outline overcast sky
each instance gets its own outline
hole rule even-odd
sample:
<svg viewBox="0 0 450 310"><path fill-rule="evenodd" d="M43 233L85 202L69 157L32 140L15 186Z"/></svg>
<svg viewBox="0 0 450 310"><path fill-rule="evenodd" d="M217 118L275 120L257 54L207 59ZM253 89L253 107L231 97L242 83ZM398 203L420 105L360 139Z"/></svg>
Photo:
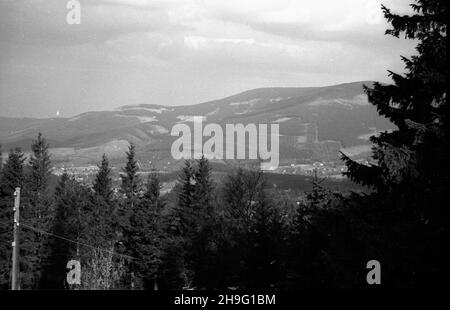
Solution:
<svg viewBox="0 0 450 310"><path fill-rule="evenodd" d="M381 3L399 12L409 12L408 5L412 0L161 0L81 0L81 25L69 25L66 21L68 0L0 0L0 115L7 116L36 117L63 116L70 116L86 111L111 109L123 105L147 103L170 105L194 104L223 97L254 88L276 86L318 86L363 80L375 80L388 82L386 69L403 72L404 67L399 55L410 56L414 51L414 42L385 36L384 32L387 27L380 10Z"/></svg>

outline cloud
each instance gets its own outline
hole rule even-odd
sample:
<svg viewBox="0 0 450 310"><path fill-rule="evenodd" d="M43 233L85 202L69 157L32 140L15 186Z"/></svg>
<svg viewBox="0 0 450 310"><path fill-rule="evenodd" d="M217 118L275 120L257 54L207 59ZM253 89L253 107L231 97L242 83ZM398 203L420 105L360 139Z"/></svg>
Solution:
<svg viewBox="0 0 450 310"><path fill-rule="evenodd" d="M394 39L383 35L387 25L380 15L379 0L203 0L81 0L82 12L82 25L67 25L66 20L66 0L0 0L0 114L11 113L22 115L53 115L57 109L64 115L71 115L88 110L108 108L126 104L149 103L176 105L189 104L215 99L252 88L270 86L314 86L360 80L386 80L386 69L402 72L403 66L399 58L400 53L407 56L413 52L414 42ZM406 10L409 0L384 0L385 4L397 10Z"/></svg>
<svg viewBox="0 0 450 310"><path fill-rule="evenodd" d="M91 43L100 43L119 36L135 32L146 32L159 30L169 26L169 21L167 13L164 9L156 7L146 8L140 8L124 4L136 3L145 1L112 1L89 0L81 1L81 25L69 25L66 21L66 16L69 11L66 7L66 1L56 0L5 0L0 3L0 37L2 41L45 46L55 46Z"/></svg>
<svg viewBox="0 0 450 310"><path fill-rule="evenodd" d="M245 25L257 31L298 40L337 41L363 45L374 44L383 40L383 33L387 26L381 11L381 0L344 0L340 1L330 0L298 0L262 1L262 5L255 4L259 9L253 10L249 7L239 5L240 1L231 0L225 5L214 5L209 2L214 9L210 10L211 17ZM390 0L382 2L386 5L402 11L406 11L409 0L395 1ZM249 2L245 1L249 5L253 0Z"/></svg>
<svg viewBox="0 0 450 310"><path fill-rule="evenodd" d="M386 24L381 13L381 0L313 0L210 0L206 1L194 0L81 0L82 25L68 25L65 19L68 12L65 0L5 0L0 3L0 34L3 41L17 42L29 44L51 45L99 43L132 33L160 32L183 32L193 36L199 36L214 32L212 36L219 36L223 30L222 23L229 25L240 25L257 32L298 40L336 41L364 45L369 45L382 40ZM396 2L397 7L404 8L408 0L401 0L402 6ZM387 0L388 6L394 0Z"/></svg>

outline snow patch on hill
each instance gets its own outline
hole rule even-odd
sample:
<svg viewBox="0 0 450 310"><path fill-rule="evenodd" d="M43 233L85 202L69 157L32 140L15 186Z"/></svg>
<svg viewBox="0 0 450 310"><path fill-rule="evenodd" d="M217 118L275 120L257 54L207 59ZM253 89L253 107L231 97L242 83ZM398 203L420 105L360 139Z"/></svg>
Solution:
<svg viewBox="0 0 450 310"><path fill-rule="evenodd" d="M274 121L276 123L280 123L285 122L292 119L293 118L287 117L283 117L281 118L280 118Z"/></svg>
<svg viewBox="0 0 450 310"><path fill-rule="evenodd" d="M144 116L128 115L116 114L113 116L119 117L123 117L134 118L138 119L140 123L154 122L158 121L156 117L150 116Z"/></svg>
<svg viewBox="0 0 450 310"><path fill-rule="evenodd" d="M310 106L329 106L338 104L344 106L345 106L351 109L355 106L365 106L370 105L370 104L367 98L367 95L363 94L355 96L351 99L345 99L341 98L329 99L319 98L307 104Z"/></svg>
<svg viewBox="0 0 450 310"><path fill-rule="evenodd" d="M241 102L234 102L230 103L230 106L236 106L238 109L242 107L245 108L243 111L239 111L234 113L236 115L243 115L248 113L252 111L253 106L258 102L261 100L259 99L252 99L252 100Z"/></svg>
<svg viewBox="0 0 450 310"><path fill-rule="evenodd" d="M150 131L152 135L159 134L165 134L169 132L169 130L162 126L158 125L152 125L152 129Z"/></svg>
<svg viewBox="0 0 450 310"><path fill-rule="evenodd" d="M180 116L175 117L181 121L179 122L194 122L194 117L200 117L202 121L206 121L206 116L200 116L184 115L178 115Z"/></svg>
<svg viewBox="0 0 450 310"><path fill-rule="evenodd" d="M234 102L233 102L228 105L233 106L248 105L252 106L256 103L260 101L260 99L256 98L257 99L248 100L250 101Z"/></svg>
<svg viewBox="0 0 450 310"><path fill-rule="evenodd" d="M278 98L274 98L270 99L270 101L271 103L276 102L278 102L284 100L284 98L282 97L276 97Z"/></svg>

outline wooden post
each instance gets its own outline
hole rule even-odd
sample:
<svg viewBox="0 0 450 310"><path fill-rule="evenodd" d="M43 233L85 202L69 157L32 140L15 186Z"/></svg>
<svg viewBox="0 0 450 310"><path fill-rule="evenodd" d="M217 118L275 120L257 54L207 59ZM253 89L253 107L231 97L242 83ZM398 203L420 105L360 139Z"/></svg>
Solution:
<svg viewBox="0 0 450 310"><path fill-rule="evenodd" d="M20 226L19 228L20 222L19 224L20 216L20 189L18 186L15 190L14 195L15 199L14 200L14 209L13 207L14 215L14 240L12 244L12 277L11 290L18 290L19 288L19 234Z"/></svg>

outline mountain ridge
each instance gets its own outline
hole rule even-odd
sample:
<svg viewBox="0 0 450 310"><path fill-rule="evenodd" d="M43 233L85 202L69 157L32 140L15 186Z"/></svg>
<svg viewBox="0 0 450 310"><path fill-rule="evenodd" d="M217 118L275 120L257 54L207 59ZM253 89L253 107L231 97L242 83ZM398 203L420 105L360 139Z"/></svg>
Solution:
<svg viewBox="0 0 450 310"><path fill-rule="evenodd" d="M316 131L317 141L334 141L331 153L337 153L335 149L369 145L367 137L374 133L395 128L389 121L378 115L375 108L368 101L362 86L373 83L369 81L363 81L319 87L281 87L259 88L250 90L219 99L193 105L171 106L150 104L124 105L110 110L85 112L71 117L47 118L18 118L0 117L0 143L6 148L18 146L27 150L38 132L42 132L53 148L94 149L111 149L111 145L117 142L118 148L122 151L125 141L134 142L142 152L150 152L154 150L165 150L164 158L170 158L170 146L175 138L170 136L171 128L178 123L192 124L192 116L204 116L204 123L216 123L223 125L230 123L278 123L280 127L280 149L291 150L279 155L290 158L305 155L303 142L311 130ZM307 152L308 156L315 156L322 150L322 145L318 150Z"/></svg>

